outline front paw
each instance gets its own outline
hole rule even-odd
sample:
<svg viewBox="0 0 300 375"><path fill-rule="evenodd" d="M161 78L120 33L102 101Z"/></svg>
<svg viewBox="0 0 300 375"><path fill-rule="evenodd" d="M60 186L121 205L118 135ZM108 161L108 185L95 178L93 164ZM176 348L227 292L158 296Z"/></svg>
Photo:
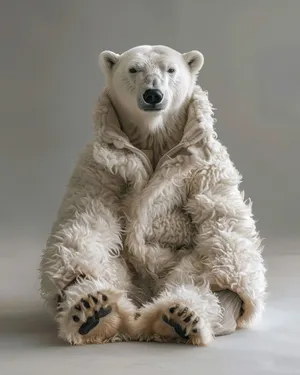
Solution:
<svg viewBox="0 0 300 375"><path fill-rule="evenodd" d="M71 309L72 319L77 325L78 329L78 333L81 335L86 335L94 329L100 322L104 318L112 312L112 308L109 303L108 296L99 292L94 295L90 294L85 298L81 298L80 302Z"/></svg>

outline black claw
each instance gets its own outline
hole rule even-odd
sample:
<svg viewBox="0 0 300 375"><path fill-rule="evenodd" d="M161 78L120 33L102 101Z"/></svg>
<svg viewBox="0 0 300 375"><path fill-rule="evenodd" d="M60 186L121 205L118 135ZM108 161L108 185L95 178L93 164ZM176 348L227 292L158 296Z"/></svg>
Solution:
<svg viewBox="0 0 300 375"><path fill-rule="evenodd" d="M91 295L88 296L93 299L94 303L97 304L98 303L98 299L95 297Z"/></svg>
<svg viewBox="0 0 300 375"><path fill-rule="evenodd" d="M188 309L186 306L182 311L178 313L178 316L181 316L188 311Z"/></svg>
<svg viewBox="0 0 300 375"><path fill-rule="evenodd" d="M197 333L199 331L197 329L193 329L192 331L193 333Z"/></svg>
<svg viewBox="0 0 300 375"><path fill-rule="evenodd" d="M84 307L88 309L89 307L90 309L90 305L89 302L83 299L81 299L82 304L83 302Z"/></svg>
<svg viewBox="0 0 300 375"><path fill-rule="evenodd" d="M78 322L80 320L78 316L74 315L73 317L72 315L72 318L74 322Z"/></svg>
<svg viewBox="0 0 300 375"><path fill-rule="evenodd" d="M189 323L192 317L192 315L189 315L188 317L184 319L185 324L186 323Z"/></svg>
<svg viewBox="0 0 300 375"><path fill-rule="evenodd" d="M199 322L199 318L196 318L193 322L193 324L197 324Z"/></svg>
<svg viewBox="0 0 300 375"><path fill-rule="evenodd" d="M104 302L108 300L108 297L107 296L103 294L102 297L102 299Z"/></svg>
<svg viewBox="0 0 300 375"><path fill-rule="evenodd" d="M81 309L80 305L75 305L75 309L79 311L81 311Z"/></svg>

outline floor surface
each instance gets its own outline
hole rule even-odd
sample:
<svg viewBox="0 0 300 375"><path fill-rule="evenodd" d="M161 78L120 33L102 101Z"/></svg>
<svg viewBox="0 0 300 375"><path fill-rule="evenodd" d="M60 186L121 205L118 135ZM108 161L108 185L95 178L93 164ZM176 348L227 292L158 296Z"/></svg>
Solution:
<svg viewBox="0 0 300 375"><path fill-rule="evenodd" d="M72 347L63 343L56 338L55 327L41 304L38 294L37 268L39 261L41 244L25 247L24 252L30 255L25 262L23 254L1 257L0 270L1 279L0 288L1 295L0 326L0 374L29 375L40 373L44 375L69 373L73 375L82 374L87 370L92 373L123 374L202 374L205 370L205 374L256 374L280 374L287 375L300 374L300 288L300 261L299 242L295 241L267 245L265 255L268 270L269 300L263 320L254 330L239 331L232 335L219 338L207 348L202 348L179 345L147 343L123 343L78 347Z"/></svg>

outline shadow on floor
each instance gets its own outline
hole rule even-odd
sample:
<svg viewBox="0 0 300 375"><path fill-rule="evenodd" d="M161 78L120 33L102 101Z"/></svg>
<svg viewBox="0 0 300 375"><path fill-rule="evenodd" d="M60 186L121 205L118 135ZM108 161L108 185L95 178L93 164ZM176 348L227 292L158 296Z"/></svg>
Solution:
<svg viewBox="0 0 300 375"><path fill-rule="evenodd" d="M22 312L22 310L16 311L17 310L12 311L0 312L0 333L2 344L6 342L8 346L11 341L16 342L21 345L36 346L38 347L43 346L65 346L66 344L57 338L57 330L56 326L49 315L47 315L43 309L40 308L32 311L27 310Z"/></svg>

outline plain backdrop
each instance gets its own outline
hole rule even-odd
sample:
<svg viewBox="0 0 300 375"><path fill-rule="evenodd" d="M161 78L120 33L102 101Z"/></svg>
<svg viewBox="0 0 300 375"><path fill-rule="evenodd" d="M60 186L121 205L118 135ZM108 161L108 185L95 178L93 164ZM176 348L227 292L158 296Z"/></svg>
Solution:
<svg viewBox="0 0 300 375"><path fill-rule="evenodd" d="M264 238L295 236L300 229L300 152L299 148L300 134L300 28L299 24L300 4L298 0L243 1L239 0L182 1L178 0L126 1L82 0L20 1L10 0L1 2L1 69L0 73L1 95L0 103L1 109L1 236L44 237L55 215L68 178L78 154L86 142L91 139L93 129L92 116L94 105L104 83L98 64L98 54L106 48L119 53L139 44L164 44L183 52L198 48L204 55L205 63L198 82L210 93L210 99L216 108L216 129L222 141L228 148L233 160L244 177L243 187L254 203L254 211Z"/></svg>
<svg viewBox="0 0 300 375"><path fill-rule="evenodd" d="M92 114L97 97L103 88L104 80L98 65L98 55L104 48L120 53L139 44L164 44L183 52L198 48L204 55L205 61L198 83L207 90L216 109L216 130L221 140L227 147L235 164L244 177L243 188L254 204L254 213L269 253L287 253L296 255L291 262L294 271L299 260L300 192L300 71L300 0L60 0L0 0L0 115L1 120L0 149L0 277L1 307L9 315L13 307L21 303L26 307L28 301L39 301L36 271L44 245L78 155L93 133ZM276 260L287 269L290 261L283 257ZM280 269L270 269L273 276L280 274Z"/></svg>

